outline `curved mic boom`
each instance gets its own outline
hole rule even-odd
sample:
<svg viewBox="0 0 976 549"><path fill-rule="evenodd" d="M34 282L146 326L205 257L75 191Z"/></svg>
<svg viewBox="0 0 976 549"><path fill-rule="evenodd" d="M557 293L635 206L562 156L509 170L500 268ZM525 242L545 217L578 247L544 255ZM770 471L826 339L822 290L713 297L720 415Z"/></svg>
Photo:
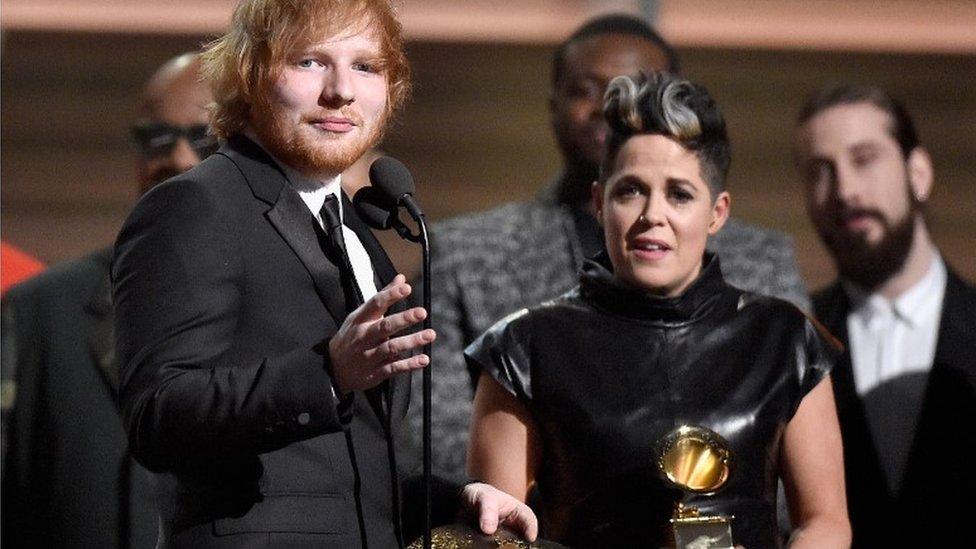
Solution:
<svg viewBox="0 0 976 549"><path fill-rule="evenodd" d="M400 219L398 205L394 202L384 193L376 187L367 186L360 189L353 198L352 203L359 217L370 227L379 230L395 229L400 237L413 242L419 242L421 236L412 234L410 230Z"/></svg>

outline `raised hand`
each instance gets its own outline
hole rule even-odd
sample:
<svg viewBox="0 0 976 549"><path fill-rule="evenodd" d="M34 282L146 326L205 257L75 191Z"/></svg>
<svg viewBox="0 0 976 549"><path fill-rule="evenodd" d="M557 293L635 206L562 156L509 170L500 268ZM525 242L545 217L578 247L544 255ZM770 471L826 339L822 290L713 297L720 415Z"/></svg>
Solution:
<svg viewBox="0 0 976 549"><path fill-rule="evenodd" d="M393 375L425 367L431 359L425 354L410 355L412 351L433 341L437 335L431 328L397 338L392 336L424 320L428 314L423 308L417 307L388 316L384 316L389 308L408 297L412 291L403 274L398 274L392 282L351 313L350 313L328 344L332 367L333 384L338 394L372 388Z"/></svg>

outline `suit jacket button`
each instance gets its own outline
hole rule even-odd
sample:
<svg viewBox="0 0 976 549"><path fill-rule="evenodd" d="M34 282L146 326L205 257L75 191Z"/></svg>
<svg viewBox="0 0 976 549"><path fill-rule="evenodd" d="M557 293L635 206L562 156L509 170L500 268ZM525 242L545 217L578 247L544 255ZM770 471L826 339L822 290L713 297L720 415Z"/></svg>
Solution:
<svg viewBox="0 0 976 549"><path fill-rule="evenodd" d="M307 425L310 421L310 414L306 412L304 412L299 414L297 418L297 422L301 425Z"/></svg>

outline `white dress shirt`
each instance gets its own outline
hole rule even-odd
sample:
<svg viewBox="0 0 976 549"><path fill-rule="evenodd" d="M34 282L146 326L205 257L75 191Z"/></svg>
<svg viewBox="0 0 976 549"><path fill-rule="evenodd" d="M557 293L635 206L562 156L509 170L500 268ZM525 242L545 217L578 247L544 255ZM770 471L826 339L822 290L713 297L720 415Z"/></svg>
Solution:
<svg viewBox="0 0 976 549"><path fill-rule="evenodd" d="M926 274L912 287L893 300L867 292L850 283L843 285L852 304L847 323L855 382L858 394L863 395L882 383L895 377L909 373L924 373L932 368L947 278L946 268L940 256L935 255Z"/></svg>
<svg viewBox="0 0 976 549"><path fill-rule="evenodd" d="M921 280L895 299L869 293L851 284L843 285L852 305L847 320L849 343L855 387L863 402L867 421L888 486L894 494L899 491L919 418L929 373L934 361L947 277L945 264L939 255L935 254L928 270Z"/></svg>

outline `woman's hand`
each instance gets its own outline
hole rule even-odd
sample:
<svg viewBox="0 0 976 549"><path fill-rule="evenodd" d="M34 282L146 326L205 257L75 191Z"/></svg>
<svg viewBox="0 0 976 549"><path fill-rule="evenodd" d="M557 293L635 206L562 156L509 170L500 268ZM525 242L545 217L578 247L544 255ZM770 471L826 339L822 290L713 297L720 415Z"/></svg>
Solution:
<svg viewBox="0 0 976 549"><path fill-rule="evenodd" d="M528 542L534 542L538 532L538 521L533 511L524 503L512 496L488 484L482 483L472 483L465 486L461 493L462 507L471 515L476 518L481 531L488 535L494 534L499 526L507 526L524 537Z"/></svg>

